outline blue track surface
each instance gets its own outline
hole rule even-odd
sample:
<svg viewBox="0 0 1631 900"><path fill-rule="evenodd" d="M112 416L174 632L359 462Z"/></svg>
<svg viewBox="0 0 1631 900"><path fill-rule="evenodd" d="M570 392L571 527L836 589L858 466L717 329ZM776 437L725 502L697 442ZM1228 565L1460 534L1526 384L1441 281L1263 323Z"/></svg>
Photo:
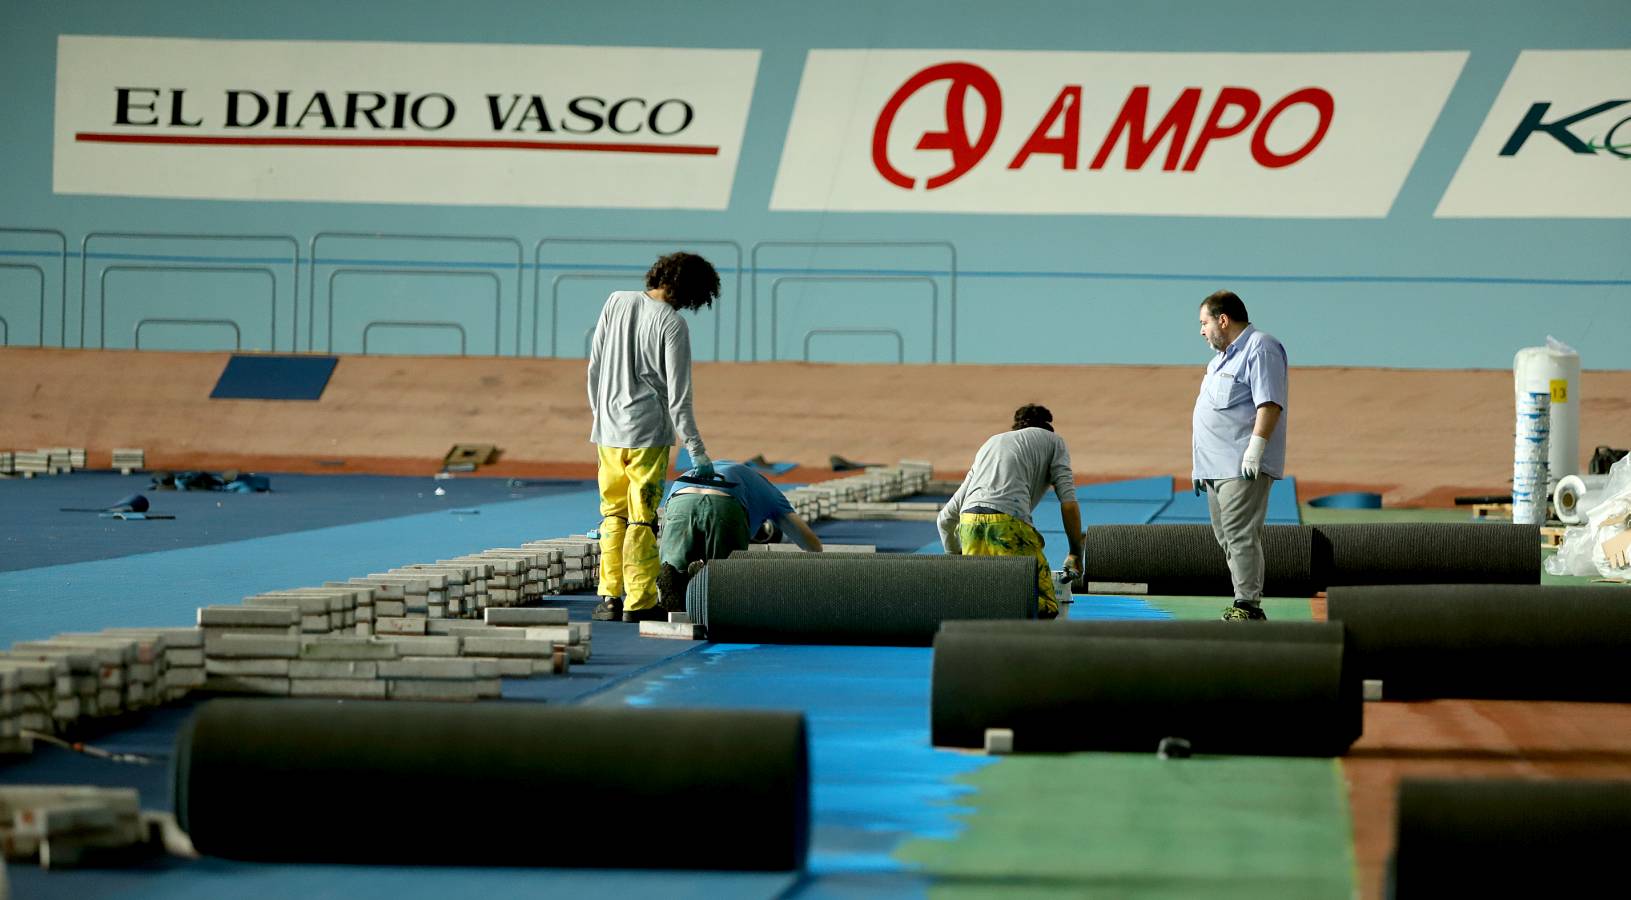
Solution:
<svg viewBox="0 0 1631 900"><path fill-rule="evenodd" d="M986 757L933 749L928 743L929 649L690 644L639 639L632 624L596 623L593 659L566 678L507 679L504 701L803 709L810 719L813 819L810 865L800 876L609 871L249 865L224 861L167 862L142 870L53 872L13 866L14 893L20 897L363 897L424 898L475 892L493 898L568 894L579 896L809 897L920 896L932 885L892 856L906 839L955 837L953 777L988 763ZM129 530L164 523L128 523L76 533L74 562L49 547L36 555L7 553L11 571L0 571L0 644L111 625L187 625L199 605L237 600L255 592L350 577L390 567L582 531L597 513L594 487L586 481L515 491L499 480L359 479L274 477L275 495L164 494L163 503L205 501L192 511L201 522L220 500L220 527L172 531L173 548L130 552ZM169 807L166 767L121 766L46 747L21 763L0 767L0 782L128 785L138 787L148 808ZM129 479L77 476L0 484L0 498L24 520L55 522L55 507L110 502ZM1085 487L1080 494L1086 523L1160 522L1177 503L1167 478ZM884 551L939 550L933 522L826 522L816 528L827 542L875 544ZM100 747L166 757L187 705L155 711L97 739ZM1068 609L1071 618L1160 618L1168 615L1136 598L1096 597ZM1056 501L1048 500L1036 513L1052 556L1064 557ZM416 836L404 842L405 861L433 853L436 837ZM428 495L440 483L452 491L445 505L479 509L476 515L452 515ZM560 598L575 619L586 619L593 597ZM270 515L252 504L269 500L288 504Z"/></svg>

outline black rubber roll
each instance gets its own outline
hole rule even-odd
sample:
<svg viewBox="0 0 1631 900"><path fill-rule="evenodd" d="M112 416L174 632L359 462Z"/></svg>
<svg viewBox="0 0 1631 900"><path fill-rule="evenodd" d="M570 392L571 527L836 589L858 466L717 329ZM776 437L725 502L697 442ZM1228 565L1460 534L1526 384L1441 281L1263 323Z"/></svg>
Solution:
<svg viewBox="0 0 1631 900"><path fill-rule="evenodd" d="M197 849L207 855L257 861L766 870L801 869L809 843L809 786L805 721L801 712L613 709L513 704L384 703L288 700L216 700L203 705L178 734L173 772L175 814ZM700 810L707 810L705 836L697 832Z"/></svg>
<svg viewBox="0 0 1631 900"><path fill-rule="evenodd" d="M929 646L943 621L955 619L1033 619L1037 612L1037 573L1035 560L1027 557L985 558L926 556L922 560L828 559L809 558L770 560L732 558L710 562L692 582L686 596L691 621L706 625L709 639L717 642L855 644Z"/></svg>
<svg viewBox="0 0 1631 900"><path fill-rule="evenodd" d="M1090 750L1154 752L1163 737L1187 738L1196 754L1342 755L1359 735L1363 702L1355 681L1344 680L1342 627L1318 624L1287 639L1272 639L1249 623L1217 623L1241 633L1207 635L1207 628L1177 629L1194 636L1168 639L1143 634L1145 626L1098 631L1073 624L1052 634L1042 622L1028 634L1016 627L981 629L964 625L943 630L934 642L931 711L933 743L944 746L981 747L988 727L1013 729L1015 750L1040 752Z"/></svg>
<svg viewBox="0 0 1631 900"><path fill-rule="evenodd" d="M1626 659L1631 659L1631 591L1605 586L1473 585L1333 587L1328 594L1328 619L1342 622L1348 628L1352 666L1360 679L1380 680L1385 699L1429 699L1440 698L1631 702L1631 681L1625 678Z"/></svg>
<svg viewBox="0 0 1631 900"><path fill-rule="evenodd" d="M1209 525L1104 525L1085 528L1082 582L1122 582L1147 584L1151 594L1232 596L1233 588L1226 560ZM1273 596L1309 596L1323 588L1320 568L1316 564L1313 528L1302 526L1268 526L1265 530L1265 594Z"/></svg>
<svg viewBox="0 0 1631 900"><path fill-rule="evenodd" d="M1323 573L1325 586L1412 584L1539 584L1541 566L1540 540L1538 526L1476 523L1379 523L1314 526L1329 548L1329 569Z"/></svg>
<svg viewBox="0 0 1631 900"><path fill-rule="evenodd" d="M1390 867L1390 896L1400 898L1491 897L1589 897L1610 895L1623 889L1625 848L1631 845L1631 781L1412 780L1406 778L1399 786L1394 859Z"/></svg>

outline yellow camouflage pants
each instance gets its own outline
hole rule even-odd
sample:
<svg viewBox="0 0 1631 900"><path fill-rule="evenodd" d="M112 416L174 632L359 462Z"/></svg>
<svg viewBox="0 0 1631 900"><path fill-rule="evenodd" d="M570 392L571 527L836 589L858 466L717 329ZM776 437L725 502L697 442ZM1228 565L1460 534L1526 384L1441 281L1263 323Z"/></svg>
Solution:
<svg viewBox="0 0 1631 900"><path fill-rule="evenodd" d="M640 448L622 448L598 446L598 481L602 519L600 530L601 561L599 595L624 598L624 611L653 607L659 601L655 582L659 568L658 547L654 529L669 461L670 447Z"/></svg>
<svg viewBox="0 0 1631 900"><path fill-rule="evenodd" d="M1033 557L1037 563L1037 583L1039 616L1043 618L1055 618L1059 610L1050 566L1043 551L1044 540L1034 527L1009 515L1000 513L980 514L962 513L960 517L957 534L962 554L972 556L1002 556Z"/></svg>

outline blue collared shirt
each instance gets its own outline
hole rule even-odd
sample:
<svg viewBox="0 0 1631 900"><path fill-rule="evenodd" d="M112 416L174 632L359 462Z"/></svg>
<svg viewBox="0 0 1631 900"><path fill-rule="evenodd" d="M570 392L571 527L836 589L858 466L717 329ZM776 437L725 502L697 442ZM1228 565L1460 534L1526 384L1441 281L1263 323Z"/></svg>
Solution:
<svg viewBox="0 0 1631 900"><path fill-rule="evenodd" d="M1285 349L1278 340L1250 325L1209 363L1194 409L1192 429L1192 479L1224 479L1241 477L1241 463L1252 434L1258 406L1273 402L1282 408L1281 416L1265 447L1261 473L1276 479L1284 476L1288 425L1288 364Z"/></svg>

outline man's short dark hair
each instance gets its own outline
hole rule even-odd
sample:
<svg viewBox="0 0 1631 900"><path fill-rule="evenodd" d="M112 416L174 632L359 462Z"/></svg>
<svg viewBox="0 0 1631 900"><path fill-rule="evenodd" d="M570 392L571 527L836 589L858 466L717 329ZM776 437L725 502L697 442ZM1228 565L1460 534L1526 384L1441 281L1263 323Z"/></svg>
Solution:
<svg viewBox="0 0 1631 900"><path fill-rule="evenodd" d="M1051 424L1053 420L1053 415L1046 407L1034 404L1026 404L1015 411L1013 421L1012 430L1018 430L1029 427L1039 427L1050 431L1054 430Z"/></svg>
<svg viewBox="0 0 1631 900"><path fill-rule="evenodd" d="M709 307L720 294L720 280L714 267L704 257L683 251L660 257L646 274L646 288L650 290L661 288L666 292L666 298L675 308L693 310Z"/></svg>
<svg viewBox="0 0 1631 900"><path fill-rule="evenodd" d="M1246 307L1241 299L1233 291L1221 290L1210 295L1203 300L1201 305L1207 310L1208 315L1214 318L1220 315L1227 315L1232 321L1242 324L1249 324L1249 319Z"/></svg>

